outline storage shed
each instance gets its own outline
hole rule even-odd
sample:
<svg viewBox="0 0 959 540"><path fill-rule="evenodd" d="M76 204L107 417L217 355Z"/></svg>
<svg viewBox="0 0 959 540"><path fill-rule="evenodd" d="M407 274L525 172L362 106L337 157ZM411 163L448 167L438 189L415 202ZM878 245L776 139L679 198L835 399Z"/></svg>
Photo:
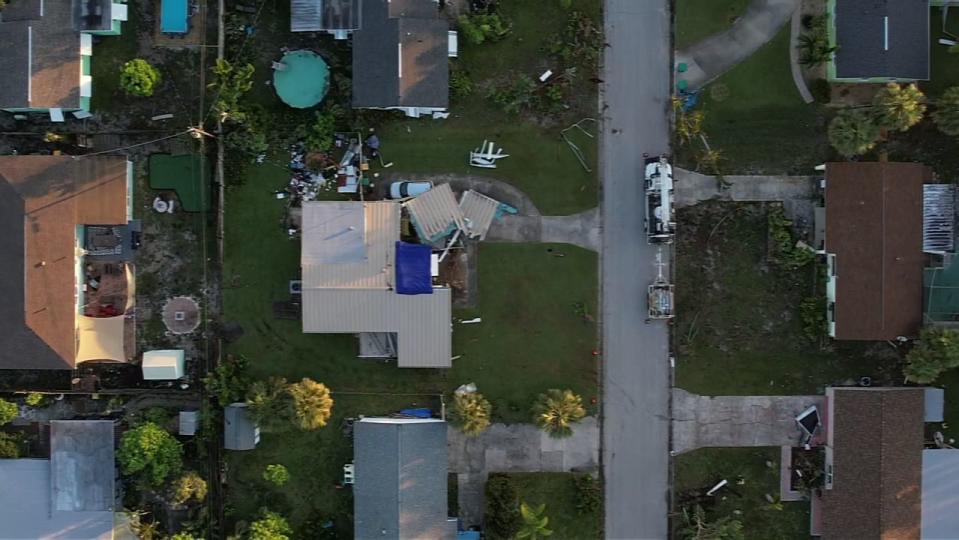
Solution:
<svg viewBox="0 0 959 540"><path fill-rule="evenodd" d="M185 359L183 350L158 350L145 352L142 361L142 366L143 378L146 380L175 380L181 378L185 375Z"/></svg>
<svg viewBox="0 0 959 540"><path fill-rule="evenodd" d="M228 450L253 450L260 440L260 430L250 418L247 403L234 403L224 409L224 448Z"/></svg>

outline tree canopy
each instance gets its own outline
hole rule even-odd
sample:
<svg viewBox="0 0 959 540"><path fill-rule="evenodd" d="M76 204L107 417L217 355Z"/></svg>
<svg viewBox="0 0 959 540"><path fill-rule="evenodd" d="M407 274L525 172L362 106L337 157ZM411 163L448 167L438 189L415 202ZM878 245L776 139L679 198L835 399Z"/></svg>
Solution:
<svg viewBox="0 0 959 540"><path fill-rule="evenodd" d="M175 504L184 504L192 499L199 503L204 501L206 497L208 489L207 483L196 471L188 471L175 480L172 487L172 499Z"/></svg>
<svg viewBox="0 0 959 540"><path fill-rule="evenodd" d="M300 382L292 384L287 389L292 398L293 414L297 427L306 430L314 430L326 426L332 412L333 402L329 389L323 384L304 377Z"/></svg>
<svg viewBox="0 0 959 540"><path fill-rule="evenodd" d="M234 65L222 58L218 58L213 69L215 80L209 85L217 91L213 107L223 121L231 121L243 124L247 117L247 113L240 105L240 99L253 87L252 77L255 69L252 64Z"/></svg>
<svg viewBox="0 0 959 540"><path fill-rule="evenodd" d="M481 394L477 392L455 394L453 403L450 413L450 422L468 436L476 436L487 428L490 424L492 407L489 401Z"/></svg>
<svg viewBox="0 0 959 540"><path fill-rule="evenodd" d="M136 58L125 63L121 68L121 75L120 86L129 94L136 96L147 97L152 96L156 88L160 83L162 78L160 72L148 62L144 59Z"/></svg>
<svg viewBox="0 0 959 540"><path fill-rule="evenodd" d="M952 87L945 90L942 96L936 103L936 109L933 114L933 118L939 130L943 133L952 136L959 136L959 87Z"/></svg>
<svg viewBox="0 0 959 540"><path fill-rule="evenodd" d="M926 110L925 97L916 84L901 85L896 83L889 83L877 92L873 101L876 117L880 127L897 131L905 131L921 121Z"/></svg>
<svg viewBox="0 0 959 540"><path fill-rule="evenodd" d="M830 122L828 130L828 137L831 144L840 154L847 158L866 153L874 147L880 135L880 128L866 111L859 109L847 109L841 111Z"/></svg>
<svg viewBox="0 0 959 540"><path fill-rule="evenodd" d="M544 394L539 395L533 407L534 422L551 436L558 438L572 436L572 424L580 421L587 415L583 406L581 397L569 390L550 389Z"/></svg>
<svg viewBox="0 0 959 540"><path fill-rule="evenodd" d="M286 484L290 480L290 475L287 468L280 464L270 464L266 466L262 476L263 476L264 480L278 487Z"/></svg>
<svg viewBox="0 0 959 540"><path fill-rule="evenodd" d="M926 327L921 332L919 341L908 354L906 358L907 363L904 369L904 375L911 382L919 384L929 384L936 380L941 373L959 366L959 332L948 329L936 327Z"/></svg>
<svg viewBox="0 0 959 540"><path fill-rule="evenodd" d="M679 537L683 540L744 540L743 524L729 516L725 516L711 522L707 519L706 513L701 506L696 506L692 513L684 508L682 512L683 520L682 526L679 532Z"/></svg>
<svg viewBox="0 0 959 540"><path fill-rule="evenodd" d="M124 474L130 475L139 474L151 485L155 487L161 486L167 478L179 472L182 467L182 446L171 434L153 422L146 422L124 433L117 456Z"/></svg>
<svg viewBox="0 0 959 540"><path fill-rule="evenodd" d="M0 425L4 425L10 422L18 416L19 412L18 406L15 403L0 399Z"/></svg>
<svg viewBox="0 0 959 540"><path fill-rule="evenodd" d="M248 536L249 540L289 540L292 534L292 530L286 518L275 512L264 509L261 509L258 519L252 522L250 525Z"/></svg>

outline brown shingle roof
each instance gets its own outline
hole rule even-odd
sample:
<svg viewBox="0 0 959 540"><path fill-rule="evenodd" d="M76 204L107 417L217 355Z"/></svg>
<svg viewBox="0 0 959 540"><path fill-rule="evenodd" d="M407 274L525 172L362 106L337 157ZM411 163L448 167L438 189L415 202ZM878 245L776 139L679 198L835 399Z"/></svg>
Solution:
<svg viewBox="0 0 959 540"><path fill-rule="evenodd" d="M922 212L923 184L931 179L931 169L923 165L910 163L849 162L826 164L826 212L825 250L836 255L837 284L835 309L836 339L855 340L883 340L915 336L921 323L923 254L922 249Z"/></svg>
<svg viewBox="0 0 959 540"><path fill-rule="evenodd" d="M90 224L113 225L127 223L127 160L123 157L106 156L78 159L62 156L0 156L0 299L0 318L4 323L0 328L0 369L69 369L75 365L77 308L75 304L77 225Z"/></svg>
<svg viewBox="0 0 959 540"><path fill-rule="evenodd" d="M832 404L833 489L823 491L823 539L857 540L862 539L903 540L920 539L923 432L923 390L914 388L835 388Z"/></svg>

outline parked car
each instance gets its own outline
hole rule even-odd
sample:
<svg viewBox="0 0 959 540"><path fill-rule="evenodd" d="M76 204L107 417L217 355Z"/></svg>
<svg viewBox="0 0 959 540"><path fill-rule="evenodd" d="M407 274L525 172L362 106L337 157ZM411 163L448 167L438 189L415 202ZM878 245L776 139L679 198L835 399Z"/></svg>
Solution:
<svg viewBox="0 0 959 540"><path fill-rule="evenodd" d="M388 197L392 199L399 199L418 196L428 191L433 187L433 183L428 181L421 181L417 182L411 181L397 181L390 184L388 192Z"/></svg>

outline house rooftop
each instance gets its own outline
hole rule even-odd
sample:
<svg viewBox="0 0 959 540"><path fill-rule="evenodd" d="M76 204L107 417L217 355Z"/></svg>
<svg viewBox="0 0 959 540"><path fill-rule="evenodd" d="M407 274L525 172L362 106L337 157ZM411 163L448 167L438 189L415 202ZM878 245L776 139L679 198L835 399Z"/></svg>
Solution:
<svg viewBox="0 0 959 540"><path fill-rule="evenodd" d="M364 418L354 424L354 446L355 482L353 486L354 506L354 529L356 538L427 538L439 540L456 538L456 521L447 518L447 424L439 419Z"/></svg>
<svg viewBox="0 0 959 540"><path fill-rule="evenodd" d="M0 521L3 538L42 538L46 540L109 540L113 538L115 465L114 460L114 426L112 421L53 421L51 425L51 459L0 459L0 486L16 486L16 489L0 489Z"/></svg>
<svg viewBox="0 0 959 540"><path fill-rule="evenodd" d="M343 30L341 31L356 30L360 25L360 0L291 0L291 32L300 32L331 31Z"/></svg>
<svg viewBox="0 0 959 540"><path fill-rule="evenodd" d="M353 106L357 108L377 108L400 107L447 108L449 99L448 84L449 71L448 58L448 38L449 26L445 19L440 18L436 2L432 0L367 0L362 3L362 27L353 34Z"/></svg>
<svg viewBox="0 0 959 540"><path fill-rule="evenodd" d="M823 506L822 539L869 538L899 540L919 539L921 515L924 393L922 388L829 388L826 395L832 395L830 418L831 422L829 444L832 448L832 489L823 489Z"/></svg>
<svg viewBox="0 0 959 540"><path fill-rule="evenodd" d="M80 159L64 156L0 156L0 299L0 320L5 321L0 331L0 369L73 369L78 349L77 264L77 225L127 223L127 197L128 163L125 157L101 156Z"/></svg>
<svg viewBox="0 0 959 540"><path fill-rule="evenodd" d="M835 3L833 14L837 45L834 59L836 79L849 79L887 78L913 80L928 80L930 72L929 50L930 44L930 8L928 0L842 0Z"/></svg>
<svg viewBox="0 0 959 540"><path fill-rule="evenodd" d="M921 164L874 162L827 163L825 195L826 214L825 251L835 255L836 288L835 297L835 338L845 340L885 340L917 335L921 321L922 303L923 251L923 184L933 178L931 169Z"/></svg>
<svg viewBox="0 0 959 540"><path fill-rule="evenodd" d="M376 202L306 202L303 206L303 236L301 257L303 312L303 331L309 333L351 333L372 332L395 333L397 337L399 367L449 367L451 363L451 291L447 288L433 288L431 294L399 294L396 290L396 252L400 229L400 203L380 201Z"/></svg>

